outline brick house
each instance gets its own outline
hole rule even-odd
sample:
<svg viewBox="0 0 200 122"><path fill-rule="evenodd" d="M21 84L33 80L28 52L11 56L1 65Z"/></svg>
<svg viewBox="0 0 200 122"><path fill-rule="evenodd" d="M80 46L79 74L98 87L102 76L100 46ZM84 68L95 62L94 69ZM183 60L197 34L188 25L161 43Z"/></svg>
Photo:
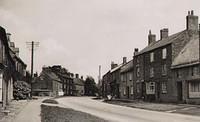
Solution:
<svg viewBox="0 0 200 122"><path fill-rule="evenodd" d="M111 94L110 81L110 70L105 74L103 75L102 80L102 97L106 98L107 96L107 95Z"/></svg>
<svg viewBox="0 0 200 122"><path fill-rule="evenodd" d="M120 96L119 85L120 87L120 69L122 65L122 64L120 65L116 64L113 62L111 62L111 70L110 70L105 74L103 75L102 82L102 95L103 97L107 97L107 95L111 95L117 98L121 97Z"/></svg>
<svg viewBox="0 0 200 122"><path fill-rule="evenodd" d="M187 18L186 16L186 26L187 24L186 30L184 30L175 34L168 36L168 30L169 29L165 28L160 31L160 40L156 41L156 36L150 32L149 31L148 40L148 46L146 47L135 55L134 58L137 63L137 57L142 57L143 59L143 70L144 75L143 76L145 84L146 89L144 90L145 92L144 96L146 100L153 101L172 102L176 102L178 99L177 83L175 82L174 81L174 73L171 68L172 68L172 65L178 56L180 55L181 51L188 43L189 42L194 39L197 34L198 26L198 17L193 14L193 11L191 11L191 15L189 11ZM136 81L137 83L137 78ZM137 89L137 84L136 87Z"/></svg>
<svg viewBox="0 0 200 122"><path fill-rule="evenodd" d="M145 74L144 70L145 72L144 67L144 55L138 55L139 51L139 49L137 48L134 49L133 64L133 81L134 91L134 95L135 99L143 99L146 91L144 79L144 72Z"/></svg>
<svg viewBox="0 0 200 122"><path fill-rule="evenodd" d="M109 84L110 82L109 86L110 84L110 91L111 95L115 97L115 98L119 98L120 96L119 85L120 87L120 71L122 64L119 65L115 64L112 62L111 65L110 75L110 79Z"/></svg>
<svg viewBox="0 0 200 122"><path fill-rule="evenodd" d="M43 67L42 72L41 72L39 77L37 78L33 84L33 94L37 96L50 96L54 97L59 96L63 96L64 94L63 87L63 83L61 79L50 69L52 68L47 67Z"/></svg>
<svg viewBox="0 0 200 122"><path fill-rule="evenodd" d="M120 73L120 79L121 77L120 82L119 90L120 92L120 98L125 99L134 99L134 95L133 92L134 94L133 79L133 60L132 60L128 62L126 62L126 57L123 57L123 65L121 66Z"/></svg>
<svg viewBox="0 0 200 122"><path fill-rule="evenodd" d="M82 75L80 79L79 77L79 74L77 74L76 74L74 79L73 77L73 95L78 96L83 96L84 94L84 90L85 92L84 87L84 81Z"/></svg>
<svg viewBox="0 0 200 122"><path fill-rule="evenodd" d="M64 95L71 96L69 95L73 95L73 77L74 77L72 73L68 72L68 70L62 67L60 66L62 65L55 65L51 67L50 67L53 72L59 77L63 84L62 88L63 86Z"/></svg>

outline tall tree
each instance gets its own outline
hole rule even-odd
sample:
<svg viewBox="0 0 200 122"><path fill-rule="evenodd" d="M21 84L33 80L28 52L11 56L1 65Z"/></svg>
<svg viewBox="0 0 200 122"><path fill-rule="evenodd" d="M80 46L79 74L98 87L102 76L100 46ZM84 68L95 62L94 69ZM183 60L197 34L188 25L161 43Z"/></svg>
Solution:
<svg viewBox="0 0 200 122"><path fill-rule="evenodd" d="M95 82L94 78L90 76L87 76L86 80L85 81L84 88L85 86L85 95L90 96L94 96L98 93L98 89Z"/></svg>

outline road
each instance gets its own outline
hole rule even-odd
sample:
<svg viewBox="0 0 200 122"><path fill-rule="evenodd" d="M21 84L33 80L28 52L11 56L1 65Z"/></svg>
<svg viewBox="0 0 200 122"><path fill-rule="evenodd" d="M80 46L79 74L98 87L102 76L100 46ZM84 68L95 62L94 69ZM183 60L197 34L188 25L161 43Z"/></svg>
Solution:
<svg viewBox="0 0 200 122"><path fill-rule="evenodd" d="M72 108L72 109L84 112L89 113L98 117L103 118L112 122L200 122L200 117L194 116L185 115L172 113L160 112L146 110L121 106L109 104L103 102L98 100L94 100L90 98L92 97L63 97L65 98L60 98L56 100L64 107Z"/></svg>

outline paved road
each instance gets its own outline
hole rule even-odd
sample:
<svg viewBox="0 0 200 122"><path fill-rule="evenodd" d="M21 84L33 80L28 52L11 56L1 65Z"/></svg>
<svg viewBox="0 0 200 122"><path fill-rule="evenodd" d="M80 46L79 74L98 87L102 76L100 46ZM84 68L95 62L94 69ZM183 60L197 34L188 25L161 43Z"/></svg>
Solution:
<svg viewBox="0 0 200 122"><path fill-rule="evenodd" d="M93 100L89 97L67 97L63 98L60 98L56 100L63 106L84 112L89 113L96 116L100 117L113 122L200 122L200 117L194 116L184 115L171 113L159 112L145 110L120 106L108 104L97 100Z"/></svg>

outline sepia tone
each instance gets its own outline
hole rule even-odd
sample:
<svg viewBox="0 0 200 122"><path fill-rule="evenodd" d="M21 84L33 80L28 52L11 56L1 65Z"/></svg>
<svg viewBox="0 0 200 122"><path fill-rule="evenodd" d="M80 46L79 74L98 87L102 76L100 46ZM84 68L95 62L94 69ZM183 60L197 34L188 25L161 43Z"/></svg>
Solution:
<svg viewBox="0 0 200 122"><path fill-rule="evenodd" d="M0 0L0 122L166 122L170 121L175 122L200 122L200 116L200 45L199 2L192 0L171 0L165 1L153 0L151 1L141 0L53 0Z"/></svg>

